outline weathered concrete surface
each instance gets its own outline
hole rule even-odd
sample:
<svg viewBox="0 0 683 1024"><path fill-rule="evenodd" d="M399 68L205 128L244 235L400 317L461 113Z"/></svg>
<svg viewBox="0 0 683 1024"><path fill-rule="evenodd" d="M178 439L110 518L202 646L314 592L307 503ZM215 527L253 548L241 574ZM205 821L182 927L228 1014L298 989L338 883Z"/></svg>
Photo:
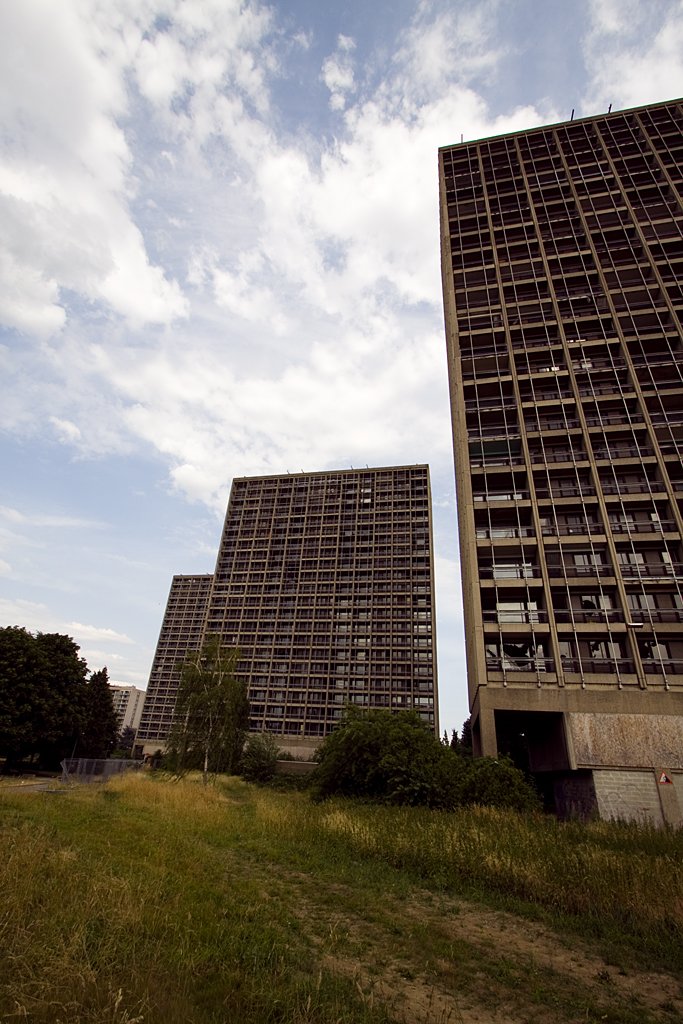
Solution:
<svg viewBox="0 0 683 1024"><path fill-rule="evenodd" d="M655 768L663 766L671 771L683 770L683 717L671 715L588 713L571 712L567 716L567 728L571 738L576 767L604 767Z"/></svg>

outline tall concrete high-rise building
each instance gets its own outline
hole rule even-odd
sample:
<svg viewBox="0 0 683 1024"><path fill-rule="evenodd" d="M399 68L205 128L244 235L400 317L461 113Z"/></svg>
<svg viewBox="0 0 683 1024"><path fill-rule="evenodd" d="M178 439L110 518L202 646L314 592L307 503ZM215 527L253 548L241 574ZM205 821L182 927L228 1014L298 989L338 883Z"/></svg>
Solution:
<svg viewBox="0 0 683 1024"><path fill-rule="evenodd" d="M174 589L184 580L189 605L193 586L201 609L183 620L192 635L184 635L177 602L167 612L151 676L139 740L165 739L170 727L178 680L176 664L182 659L179 647L169 654L171 639L182 637L183 651L198 649L205 634L218 634L226 646L238 646L241 656L237 672L247 685L251 711L250 730L274 733L281 747L302 755L312 752L340 719L345 706L417 711L428 725L438 732L431 506L428 466L412 466L243 478L233 481L214 577L174 577Z"/></svg>
<svg viewBox="0 0 683 1024"><path fill-rule="evenodd" d="M533 772L557 808L680 822L683 795L683 373L683 104L670 102L443 148L439 153L443 281L455 455L469 687L476 751L485 754L509 752Z"/></svg>

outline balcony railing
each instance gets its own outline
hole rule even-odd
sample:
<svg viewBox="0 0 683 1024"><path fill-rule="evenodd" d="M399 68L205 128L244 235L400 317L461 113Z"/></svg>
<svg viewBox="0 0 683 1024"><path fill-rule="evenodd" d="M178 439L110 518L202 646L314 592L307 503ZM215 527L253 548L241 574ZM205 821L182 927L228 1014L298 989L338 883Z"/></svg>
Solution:
<svg viewBox="0 0 683 1024"><path fill-rule="evenodd" d="M638 412L634 411L633 413L606 413L601 415L596 413L586 415L586 423L590 426L596 426L624 424L643 423L642 415ZM670 422L663 418L662 422ZM680 420L683 422L683 415Z"/></svg>
<svg viewBox="0 0 683 1024"><path fill-rule="evenodd" d="M527 490L519 490L517 491L494 492L476 493L472 495L475 502L486 502L508 501L529 500L531 493Z"/></svg>
<svg viewBox="0 0 683 1024"><path fill-rule="evenodd" d="M611 495L616 494L643 493L656 493L664 490L664 484L658 481L644 481L630 482L629 481L600 481L603 494Z"/></svg>
<svg viewBox="0 0 683 1024"><path fill-rule="evenodd" d="M620 564L621 573L623 577L634 578L678 578L683 576L683 564L679 563L640 563L638 564Z"/></svg>
<svg viewBox="0 0 683 1024"><path fill-rule="evenodd" d="M521 526L517 527L512 526L508 527L476 527L476 537L479 539L489 539L493 540L500 539L515 539L523 537L532 537L535 535L533 527Z"/></svg>
<svg viewBox="0 0 683 1024"><path fill-rule="evenodd" d="M676 531L677 526L674 520L659 520L655 521L643 520L634 520L632 521L610 521L610 528L613 533L658 533L670 531Z"/></svg>
<svg viewBox="0 0 683 1024"><path fill-rule="evenodd" d="M683 610L675 609L636 609L630 613L640 621L657 623L678 622L683 622Z"/></svg>
<svg viewBox="0 0 683 1024"><path fill-rule="evenodd" d="M530 458L533 464L547 464L561 462L574 463L588 460L586 452L567 449L562 451L553 451L549 452L541 451L534 451L530 452Z"/></svg>
<svg viewBox="0 0 683 1024"><path fill-rule="evenodd" d="M611 566L602 564L594 564L592 565L548 565L548 574L552 577L597 577L614 576L614 571Z"/></svg>
<svg viewBox="0 0 683 1024"><path fill-rule="evenodd" d="M630 674L635 672L635 667L632 659L622 658L606 659L592 658L580 658L562 657L562 665L564 672L600 674Z"/></svg>
<svg viewBox="0 0 683 1024"><path fill-rule="evenodd" d="M558 498L577 497L582 499L586 497L591 497L596 495L596 491L593 486L587 485L581 487L577 486L565 485L566 486L549 487L551 488L536 486L536 498Z"/></svg>
<svg viewBox="0 0 683 1024"><path fill-rule="evenodd" d="M594 395L611 395L615 393L629 393L634 390L633 385L628 382L620 382L617 378L613 382L587 385L581 384L578 387L578 394L582 397L590 397Z"/></svg>
<svg viewBox="0 0 683 1024"><path fill-rule="evenodd" d="M554 663L552 659L538 656L533 656L529 658L513 658L507 655L500 657L495 657L487 655L486 661L487 669L491 671L514 672L524 672L545 673L554 671Z"/></svg>
<svg viewBox="0 0 683 1024"><path fill-rule="evenodd" d="M657 660L643 659L643 667L646 674L683 674L683 661L672 659L664 659L660 661Z"/></svg>
<svg viewBox="0 0 683 1024"><path fill-rule="evenodd" d="M548 623L548 617L547 612L540 610L517 610L513 611L491 610L485 609L482 614L484 623L525 624Z"/></svg>
<svg viewBox="0 0 683 1024"><path fill-rule="evenodd" d="M594 447L594 456L596 460L605 459L614 460L624 458L634 458L641 459L654 456L654 450L648 446L640 446L625 446L612 448L606 447Z"/></svg>
<svg viewBox="0 0 683 1024"><path fill-rule="evenodd" d="M492 579L521 580L532 579L541 577L541 571L539 567L535 566L511 565L485 565L480 567L479 572L481 577L485 579Z"/></svg>
<svg viewBox="0 0 683 1024"><path fill-rule="evenodd" d="M578 623L617 622L624 620L623 612L619 609L589 609L570 608L566 609L555 609L554 612L556 622L561 623L568 623L574 622Z"/></svg>
<svg viewBox="0 0 683 1024"><path fill-rule="evenodd" d="M605 533L605 528L600 522L586 522L578 524L571 524L563 523L549 524L542 527L542 535L553 536L595 535Z"/></svg>

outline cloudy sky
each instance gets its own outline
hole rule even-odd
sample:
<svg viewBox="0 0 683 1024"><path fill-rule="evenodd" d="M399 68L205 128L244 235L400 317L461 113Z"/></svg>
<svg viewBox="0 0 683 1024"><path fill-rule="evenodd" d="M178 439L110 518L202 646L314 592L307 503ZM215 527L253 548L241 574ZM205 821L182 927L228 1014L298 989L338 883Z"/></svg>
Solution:
<svg viewBox="0 0 683 1024"><path fill-rule="evenodd" d="M0 623L74 635L92 670L107 664L112 680L145 686L173 572L212 572L231 479L238 475L429 462L434 504L442 725L459 728L467 712L438 250L437 146L564 119L683 95L683 3L678 0L479 0L353 0L335 5L315 0L52 0L8 0L0 5L0 445Z"/></svg>

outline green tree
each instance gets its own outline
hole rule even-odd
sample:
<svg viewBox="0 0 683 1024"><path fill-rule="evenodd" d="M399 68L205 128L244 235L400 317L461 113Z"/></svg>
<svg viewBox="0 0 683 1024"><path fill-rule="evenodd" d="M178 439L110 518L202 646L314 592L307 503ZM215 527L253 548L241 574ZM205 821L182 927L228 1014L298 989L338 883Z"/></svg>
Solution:
<svg viewBox="0 0 683 1024"><path fill-rule="evenodd" d="M62 634L37 633L35 640L37 646L45 658L47 675L46 683L47 699L39 708L37 725L40 736L38 750L40 763L46 767L57 768L64 757L79 753L79 742L84 723L86 708L86 682L88 667L85 660L79 656L79 647L71 637Z"/></svg>
<svg viewBox="0 0 683 1024"><path fill-rule="evenodd" d="M470 758L473 756L472 739L471 715L463 724L460 737L455 729L453 729L450 744L451 749L452 749L462 756Z"/></svg>
<svg viewBox="0 0 683 1024"><path fill-rule="evenodd" d="M6 757L6 770L27 759L37 759L44 767L56 767L64 756L70 754L78 740L83 720L87 665L79 655L79 647L70 637L59 634L32 634L18 626L0 628L0 753Z"/></svg>
<svg viewBox="0 0 683 1024"><path fill-rule="evenodd" d="M473 755L472 719L470 715L463 724L460 736L460 749L463 756L472 757Z"/></svg>
<svg viewBox="0 0 683 1024"><path fill-rule="evenodd" d="M38 741L37 716L38 707L47 700L45 659L35 642L35 638L24 628L13 626L0 629L0 752L6 759L7 770L35 751Z"/></svg>
<svg viewBox="0 0 683 1024"><path fill-rule="evenodd" d="M470 759L438 740L415 712L390 713L386 711L349 708L339 728L327 737L317 752L318 764L313 774L311 791L314 799L324 799L336 795L369 799L394 804L418 805L447 810L473 803L526 810L538 808L538 799L533 789L509 760Z"/></svg>
<svg viewBox="0 0 683 1024"><path fill-rule="evenodd" d="M169 738L168 765L177 772L183 772L191 768L201 768L206 783L209 773L219 772L234 773L237 768L248 726L249 708L245 685L235 677L235 671L240 656L237 650L221 646L219 635L209 634L200 651L196 652L181 665L180 678L173 724Z"/></svg>
<svg viewBox="0 0 683 1024"><path fill-rule="evenodd" d="M118 733L118 721L114 710L112 694L109 684L107 667L92 673L85 692L83 722L79 752L80 756L95 758L108 758L115 745Z"/></svg>
<svg viewBox="0 0 683 1024"><path fill-rule="evenodd" d="M394 804L426 805L436 807L452 806L455 800L454 790L459 770L459 759L439 741L415 712L390 713L379 709L366 711L350 707L339 728L326 737L318 752L318 765L314 773L312 791L314 798L321 799L334 795L368 798Z"/></svg>
<svg viewBox="0 0 683 1024"><path fill-rule="evenodd" d="M121 731L117 737L115 748L116 752L115 756L129 757L131 756L136 734L136 730L130 726L125 726Z"/></svg>

